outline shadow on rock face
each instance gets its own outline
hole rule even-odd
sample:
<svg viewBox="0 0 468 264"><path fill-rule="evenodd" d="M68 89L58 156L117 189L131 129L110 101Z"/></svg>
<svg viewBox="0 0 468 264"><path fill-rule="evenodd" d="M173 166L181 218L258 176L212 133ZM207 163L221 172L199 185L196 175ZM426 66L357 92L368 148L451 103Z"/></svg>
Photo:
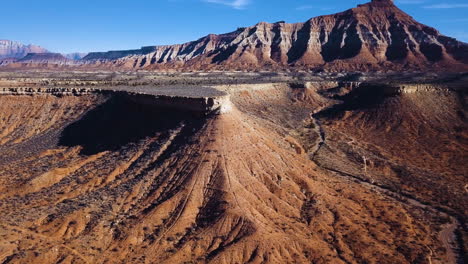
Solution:
<svg viewBox="0 0 468 264"><path fill-rule="evenodd" d="M159 134L167 133L183 124L188 124L201 121L189 112L180 111L171 109L164 109L146 105L140 105L133 102L123 96L112 96L104 103L85 114L82 118L66 127L63 131L59 141L59 145L69 147L78 146L82 146L82 150L80 154L87 155L92 155L104 151L115 151L128 144L137 142L145 138Z"/></svg>
<svg viewBox="0 0 468 264"><path fill-rule="evenodd" d="M328 118L341 118L346 111L350 111L370 109L375 108L382 104L383 101L396 95L396 94L391 91L391 87L380 85L366 84L358 87L353 90L349 93L345 95L341 96L334 96L333 99L342 101L342 103L335 105L320 112L314 115L317 117Z"/></svg>

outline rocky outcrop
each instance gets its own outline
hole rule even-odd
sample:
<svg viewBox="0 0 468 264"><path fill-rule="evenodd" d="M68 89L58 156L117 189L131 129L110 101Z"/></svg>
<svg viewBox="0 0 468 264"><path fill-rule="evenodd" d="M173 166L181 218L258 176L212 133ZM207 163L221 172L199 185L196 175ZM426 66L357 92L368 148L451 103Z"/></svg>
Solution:
<svg viewBox="0 0 468 264"><path fill-rule="evenodd" d="M12 41L8 40L0 40L0 59L9 58L21 58L28 54L29 53L44 53L48 52L47 50L39 46L33 45L25 45L19 42Z"/></svg>
<svg viewBox="0 0 468 264"><path fill-rule="evenodd" d="M241 28L231 33L219 35L209 35L199 40L179 45L146 47L138 50L114 51L103 53L91 53L83 59L87 65L141 69L197 69L201 70L214 69L257 69L300 68L333 71L352 70L361 71L384 70L447 70L446 66L450 65L450 70L468 70L468 44L456 40L442 35L435 29L419 23L401 10L390 0L374 0L341 13L313 18L303 23L290 24L282 22L272 23L261 22L251 27Z"/></svg>
<svg viewBox="0 0 468 264"><path fill-rule="evenodd" d="M150 65L176 63L178 62L183 63L187 62L200 56L223 48L229 43L235 40L235 39L242 30L242 29L227 34L217 35L211 34L196 41L178 45L153 46L143 47L137 50L116 51L102 52L92 52L82 59L84 64L103 64L107 65L111 64L132 68L142 68ZM220 57L214 60L222 59Z"/></svg>
<svg viewBox="0 0 468 264"><path fill-rule="evenodd" d="M68 87L64 88L14 87L11 88L0 88L0 95L36 95L47 94L61 97L64 96L81 96L93 94L113 95L122 96L137 104L154 106L160 108L166 108L208 114L214 113L221 114L230 112L232 108L228 93L221 92L211 88L200 88L197 97L181 89L172 88L177 92L165 92L168 90L154 89L108 89L78 88Z"/></svg>
<svg viewBox="0 0 468 264"><path fill-rule="evenodd" d="M388 88L386 91L390 94L409 94L413 93L432 92L449 92L455 90L457 90L457 87L453 87L453 86L449 88L448 86L437 84L439 85L427 84L401 84L403 85L388 86Z"/></svg>

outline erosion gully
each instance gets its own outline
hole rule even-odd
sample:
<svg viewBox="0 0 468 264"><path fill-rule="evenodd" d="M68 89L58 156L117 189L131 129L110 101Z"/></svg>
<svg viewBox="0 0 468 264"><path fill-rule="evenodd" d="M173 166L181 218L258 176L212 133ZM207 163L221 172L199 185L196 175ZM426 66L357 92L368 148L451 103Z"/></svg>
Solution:
<svg viewBox="0 0 468 264"><path fill-rule="evenodd" d="M328 107L324 107L316 110L309 114L314 125L314 130L319 136L318 140L312 148L310 155L311 159L321 168L332 173L336 176L356 181L374 191L376 191L389 197L390 198L406 204L412 206L438 213L450 219L450 222L442 226L442 229L439 233L439 238L446 250L449 263L459 264L463 264L463 257L459 255L458 249L463 247L456 238L456 230L461 227L460 222L457 217L450 213L442 210L434 206L425 203L407 194L402 193L398 193L387 187L366 179L357 175L350 174L339 170L322 165L315 157L320 150L326 143L326 136L325 131L322 126L319 119L315 115ZM428 260L431 264L432 249L428 248L431 253ZM399 199L396 197L402 197L405 199Z"/></svg>

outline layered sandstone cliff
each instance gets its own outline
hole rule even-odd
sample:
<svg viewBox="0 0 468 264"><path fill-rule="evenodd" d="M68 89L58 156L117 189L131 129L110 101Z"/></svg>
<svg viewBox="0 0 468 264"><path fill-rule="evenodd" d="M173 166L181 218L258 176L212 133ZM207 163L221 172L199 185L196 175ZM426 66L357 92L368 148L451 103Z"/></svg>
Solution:
<svg viewBox="0 0 468 264"><path fill-rule="evenodd" d="M0 63L13 68L30 67L42 67L55 68L59 65L81 69L95 69L196 70L287 70L291 69L325 71L452 71L459 72L468 70L468 44L440 34L436 29L419 23L396 6L392 0L374 0L340 13L313 18L303 23L289 24L282 21L274 23L261 22L251 27L241 28L229 33L218 35L211 34L195 41L177 45L149 46L138 49L90 53L79 60L63 61L54 57L24 61L15 63L11 61Z"/></svg>
<svg viewBox="0 0 468 264"><path fill-rule="evenodd" d="M419 23L401 10L390 0L372 0L374 1L340 13L313 18L303 23L290 24L282 22L270 23L261 22L251 27L242 28L230 33L219 35L209 35L193 42L177 45L147 47L137 50L91 53L82 60L84 64L95 66L158 69L172 68L193 69L221 69L296 68L336 70L404 70L439 69L464 70L468 69L468 45L455 39L442 35L435 29Z"/></svg>

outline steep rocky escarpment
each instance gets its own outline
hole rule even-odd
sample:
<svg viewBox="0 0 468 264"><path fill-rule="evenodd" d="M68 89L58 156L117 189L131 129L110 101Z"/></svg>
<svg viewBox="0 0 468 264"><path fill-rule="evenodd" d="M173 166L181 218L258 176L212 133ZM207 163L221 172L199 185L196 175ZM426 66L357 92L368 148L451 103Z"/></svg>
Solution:
<svg viewBox="0 0 468 264"><path fill-rule="evenodd" d="M96 94L97 95L118 96L123 97L140 105L156 106L160 108L166 108L196 112L200 114L212 114L210 113L222 114L231 111L232 108L229 95L223 92L207 87L185 87L181 86L169 87L134 87L94 88L86 88L68 87L60 88L42 87L18 87L0 88L0 95L52 95L61 97L64 96L79 96Z"/></svg>
<svg viewBox="0 0 468 264"><path fill-rule="evenodd" d="M23 61L6 60L0 61L0 65L15 69L22 68L40 68L61 69L65 68L84 69L114 69L183 70L281 70L296 69L322 71L420 71L424 70L461 72L468 70L468 44L447 36L442 35L435 29L418 22L398 8L391 0L376 0L336 14L316 17L302 23L289 24L282 21L275 23L262 22L250 27L241 28L229 33L217 35L212 34L184 44L143 47L139 49L90 53L85 56L78 54L63 55L68 58L58 58L59 55L44 55L45 50L34 46L19 46L13 42L3 41L4 53L0 58L14 57L20 58L31 52Z"/></svg>
<svg viewBox="0 0 468 264"><path fill-rule="evenodd" d="M377 0L340 13L313 18L303 23L290 24L282 22L272 23L261 22L251 27L241 28L231 33L219 35L209 35L196 41L178 45L145 47L139 50L115 51L100 53L91 53L83 59L83 64L89 67L98 67L140 69L190 69L207 70L214 69L229 70L244 69L284 69L292 67L298 68L333 71L355 70L360 71L387 70L404 70L463 71L468 69L467 62L468 44L440 34L437 30L419 23L402 11L390 0Z"/></svg>
<svg viewBox="0 0 468 264"><path fill-rule="evenodd" d="M116 66L123 66L133 68L141 68L153 64L162 64L170 62L184 61L188 61L204 53L210 52L214 50L221 49L223 54L225 52L224 48L225 44L234 40L237 36L238 31L235 32L221 35L209 35L196 41L191 42L179 45L172 45L148 47L143 47L137 50L98 52L92 52L83 58L83 63L92 65L97 64L102 64L106 65L110 62Z"/></svg>

